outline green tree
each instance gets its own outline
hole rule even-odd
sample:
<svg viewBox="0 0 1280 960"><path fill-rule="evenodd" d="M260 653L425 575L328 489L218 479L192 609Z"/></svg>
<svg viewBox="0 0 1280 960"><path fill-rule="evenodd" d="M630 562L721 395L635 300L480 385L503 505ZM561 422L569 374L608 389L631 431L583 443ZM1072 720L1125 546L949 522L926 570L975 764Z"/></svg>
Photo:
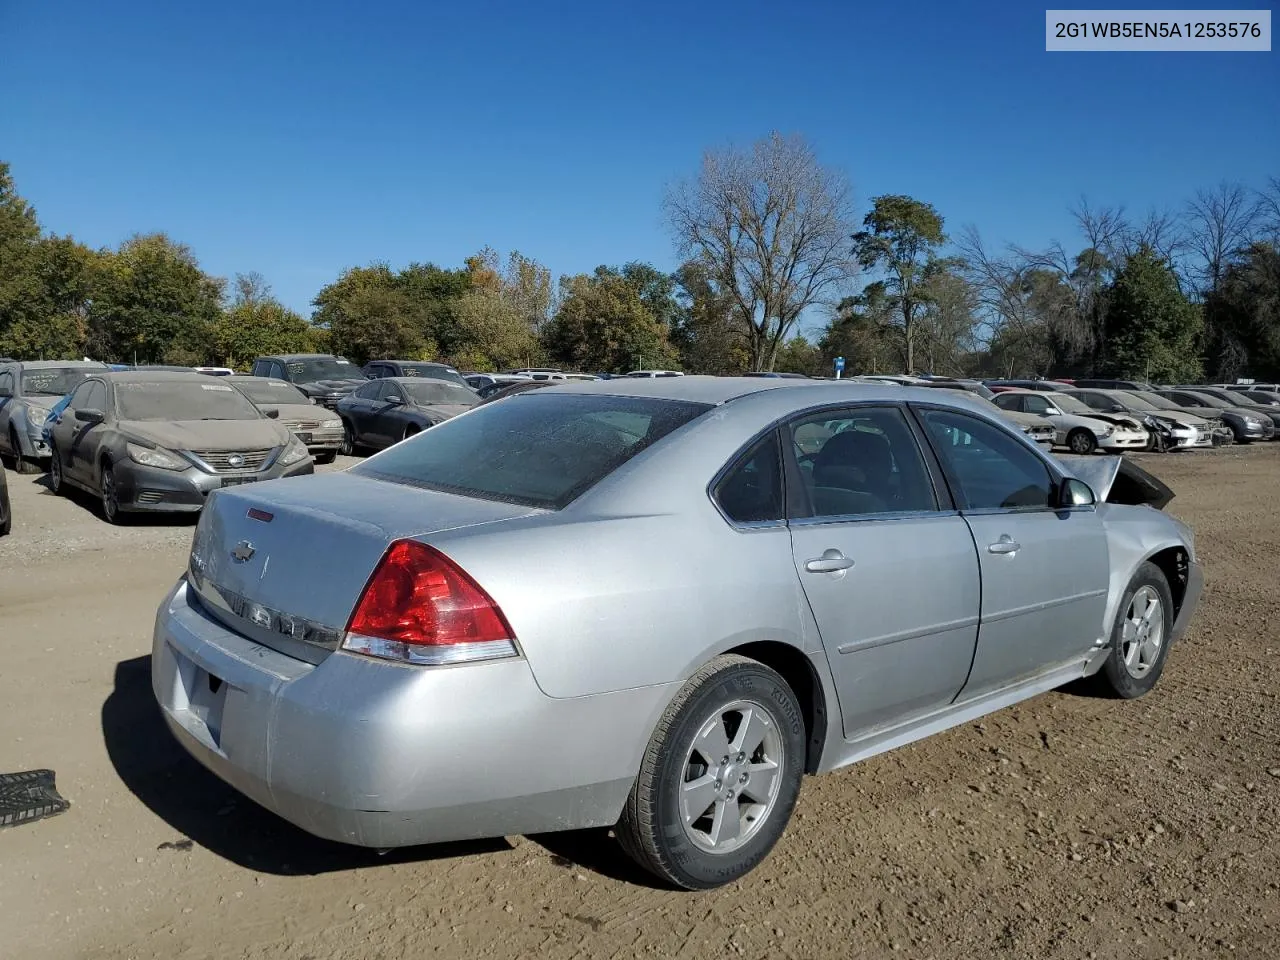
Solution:
<svg viewBox="0 0 1280 960"><path fill-rule="evenodd" d="M450 360L462 370L491 371L534 364L541 358L541 347L526 314L522 314L520 305L505 296L502 290L489 287L477 287L462 295L454 305L455 329L456 337L449 353Z"/></svg>
<svg viewBox="0 0 1280 960"><path fill-rule="evenodd" d="M276 299L260 275L252 273L237 275L234 284L234 302L220 316L214 325L213 338L214 354L221 364L235 369L246 367L256 356L278 353L310 352L316 349L315 330L302 316L287 308Z"/></svg>
<svg viewBox="0 0 1280 960"><path fill-rule="evenodd" d="M914 373L916 369L916 335L919 322L926 308L928 293L925 287L925 279L937 249L946 243L943 219L932 205L904 195L883 195L873 199L873 208L863 220L865 229L853 235L855 254L862 267L884 270L884 290L894 303L896 318L894 323L900 334L906 373Z"/></svg>
<svg viewBox="0 0 1280 960"><path fill-rule="evenodd" d="M360 364L379 358L434 359L438 346L424 334L428 319L422 298L414 298L406 288L408 284L384 263L346 269L336 281L322 288L314 300L313 324L327 332L330 349Z"/></svg>
<svg viewBox="0 0 1280 960"><path fill-rule="evenodd" d="M1102 369L1111 375L1157 381L1194 382L1203 375L1197 345L1203 322L1200 310L1185 297L1171 266L1143 243L1117 273L1106 292L1107 353L1103 357Z"/></svg>
<svg viewBox="0 0 1280 960"><path fill-rule="evenodd" d="M851 192L843 173L820 164L810 146L800 137L785 138L775 133L743 151L729 149L705 154L698 177L675 185L666 196L666 214L682 257L699 261L718 291L732 302L731 316L741 325L748 344L749 364L755 370L772 370L777 353L806 309L838 291L855 268L847 246L851 225Z"/></svg>
<svg viewBox="0 0 1280 960"><path fill-rule="evenodd" d="M615 270L601 266L594 274L562 278L562 305L544 333L544 344L549 354L578 370L620 372L643 364L647 367L666 367L676 364L676 353L669 341L666 329L649 311L636 288Z"/></svg>
<svg viewBox="0 0 1280 960"><path fill-rule="evenodd" d="M830 364L837 356L846 358L846 375L895 372L898 368L898 344L892 325L893 304L886 291L884 283L878 281L867 285L860 294L842 300L818 344L825 360Z"/></svg>
<svg viewBox="0 0 1280 960"><path fill-rule="evenodd" d="M775 368L778 372L800 373L809 376L818 376L827 374L827 365L820 347L810 342L803 334L798 334L786 342L778 352Z"/></svg>
<svg viewBox="0 0 1280 960"><path fill-rule="evenodd" d="M133 236L113 254L103 255L89 312L89 345L94 356L122 361L155 362L179 357L204 358L212 341L213 328L221 312L224 281L204 274L190 249L159 233Z"/></svg>
<svg viewBox="0 0 1280 960"><path fill-rule="evenodd" d="M1280 251L1272 243L1260 242L1254 244L1223 270L1217 290L1210 294L1205 304L1206 315L1224 345L1220 355L1218 372L1225 380L1247 375L1257 379L1280 380Z"/></svg>
<svg viewBox="0 0 1280 960"><path fill-rule="evenodd" d="M732 298L718 289L708 274L705 265L698 261L690 261L681 266L675 276L677 284L675 295L680 310L671 326L670 339L680 358L681 369L691 372L719 375L738 375L749 367L749 354L745 323L734 316L735 305Z"/></svg>
<svg viewBox="0 0 1280 960"><path fill-rule="evenodd" d="M18 194L7 163L0 162L0 343L4 342L6 331L12 324L20 320L37 320L31 306L40 300L41 291L34 263L34 249L41 233L34 208Z"/></svg>

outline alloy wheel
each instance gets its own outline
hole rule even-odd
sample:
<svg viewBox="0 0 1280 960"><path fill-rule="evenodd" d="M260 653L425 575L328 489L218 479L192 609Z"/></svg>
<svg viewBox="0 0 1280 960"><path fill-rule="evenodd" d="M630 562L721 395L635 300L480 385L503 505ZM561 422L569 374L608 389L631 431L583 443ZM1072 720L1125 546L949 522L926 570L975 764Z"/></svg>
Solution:
<svg viewBox="0 0 1280 960"><path fill-rule="evenodd" d="M1126 671L1135 679L1143 678L1158 662L1164 642L1164 608L1159 594L1151 585L1144 585L1135 592L1128 608L1122 630L1121 651Z"/></svg>

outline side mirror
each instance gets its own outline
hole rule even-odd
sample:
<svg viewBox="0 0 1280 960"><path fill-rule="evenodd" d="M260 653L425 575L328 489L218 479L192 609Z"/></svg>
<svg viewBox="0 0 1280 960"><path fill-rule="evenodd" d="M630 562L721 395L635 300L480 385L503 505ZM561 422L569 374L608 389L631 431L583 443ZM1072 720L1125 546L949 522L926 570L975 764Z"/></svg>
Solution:
<svg viewBox="0 0 1280 960"><path fill-rule="evenodd" d="M75 413L75 420L90 424L101 424L105 419L104 411L90 408L78 409Z"/></svg>
<svg viewBox="0 0 1280 960"><path fill-rule="evenodd" d="M390 395L384 398L387 404L393 406L403 405L405 401L399 395Z"/></svg>
<svg viewBox="0 0 1280 960"><path fill-rule="evenodd" d="M1089 485L1083 481L1073 477L1067 477L1061 483L1058 494L1058 507L1066 509L1093 505L1097 502L1093 491Z"/></svg>
<svg viewBox="0 0 1280 960"><path fill-rule="evenodd" d="M1109 412L1116 413L1124 413L1126 408L1120 404L1112 404L1109 408Z"/></svg>
<svg viewBox="0 0 1280 960"><path fill-rule="evenodd" d="M261 412L269 419L278 419L279 415L279 409L274 407L261 408Z"/></svg>

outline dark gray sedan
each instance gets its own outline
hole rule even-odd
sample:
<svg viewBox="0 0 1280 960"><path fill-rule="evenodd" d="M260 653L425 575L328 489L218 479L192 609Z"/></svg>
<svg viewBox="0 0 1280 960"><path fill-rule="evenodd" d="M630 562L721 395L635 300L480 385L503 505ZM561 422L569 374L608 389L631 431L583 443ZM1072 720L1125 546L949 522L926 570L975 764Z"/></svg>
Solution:
<svg viewBox="0 0 1280 960"><path fill-rule="evenodd" d="M281 477L313 473L313 467L307 448L285 426L260 412L239 390L202 374L131 371L90 376L77 387L51 430L50 484L55 494L72 485L99 497L104 518L115 524L130 512L199 512L211 490Z"/></svg>
<svg viewBox="0 0 1280 960"><path fill-rule="evenodd" d="M362 448L382 449L468 410L479 402L478 396L469 388L438 379L415 377L389 377L368 382L337 403L337 411L342 418L345 430L343 452L347 456Z"/></svg>

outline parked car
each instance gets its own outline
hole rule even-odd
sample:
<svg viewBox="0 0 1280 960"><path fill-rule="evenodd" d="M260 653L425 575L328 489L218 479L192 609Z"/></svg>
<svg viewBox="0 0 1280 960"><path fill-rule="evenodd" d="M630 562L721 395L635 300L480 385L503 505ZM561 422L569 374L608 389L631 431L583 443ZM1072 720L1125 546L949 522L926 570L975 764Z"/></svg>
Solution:
<svg viewBox="0 0 1280 960"><path fill-rule="evenodd" d="M104 519L115 524L133 512L193 512L201 510L210 491L282 477L313 473L312 461L305 446L285 427L261 412L234 386L196 374L130 371L98 373L87 378L72 393L70 403L51 433L50 486L55 495L75 486L99 498Z"/></svg>
<svg viewBox="0 0 1280 960"><path fill-rule="evenodd" d="M632 370L623 375L628 378L654 378L677 377L684 376L682 372L666 370Z"/></svg>
<svg viewBox="0 0 1280 960"><path fill-rule="evenodd" d="M1150 391L1129 391L1132 395L1141 399L1162 410L1181 413L1205 419L1210 426L1214 446L1228 445L1234 442L1234 435L1232 430L1221 418L1216 416L1217 410L1210 414L1202 407L1185 407L1154 390Z"/></svg>
<svg viewBox="0 0 1280 960"><path fill-rule="evenodd" d="M481 406L502 400L527 391L556 385L558 381L542 380L529 380L527 381L507 384L485 392L477 406Z"/></svg>
<svg viewBox="0 0 1280 960"><path fill-rule="evenodd" d="M411 377L440 379L461 386L468 386L467 381L454 367L446 364L432 362L399 360L380 360L367 363L361 372L369 379L380 379L390 377Z"/></svg>
<svg viewBox="0 0 1280 960"><path fill-rule="evenodd" d="M1191 386L1178 386L1177 390L1191 390L1211 396L1225 402L1231 407L1237 407L1254 414L1265 416L1270 419L1275 427L1280 431L1280 395L1261 393L1257 394L1265 399L1258 400L1254 394L1229 390L1223 387Z"/></svg>
<svg viewBox="0 0 1280 960"><path fill-rule="evenodd" d="M1106 414L1130 416L1141 419L1151 434L1150 449L1178 449L1212 447L1214 426L1203 418L1175 410L1168 410L1147 401L1134 392L1117 390L1076 388L1065 392L1077 398L1093 410Z"/></svg>
<svg viewBox="0 0 1280 960"><path fill-rule="evenodd" d="M273 416L302 442L319 463L332 463L342 446L344 435L343 422L338 414L314 403L295 386L283 380L245 375L231 375L224 380L238 389L265 414Z"/></svg>
<svg viewBox="0 0 1280 960"><path fill-rule="evenodd" d="M995 406L998 415L1009 421L1035 442L1047 449L1051 449L1057 437L1057 429L1052 422L1043 417L995 404L996 394L979 381L967 379L934 377L929 379L920 379L916 386L934 389L940 389L970 393Z"/></svg>
<svg viewBox="0 0 1280 960"><path fill-rule="evenodd" d="M1275 425L1269 416L1262 411L1252 410L1238 403L1230 403L1210 394L1195 390L1178 388L1174 389L1161 389L1154 392L1172 402L1180 408L1208 419L1219 418L1230 429L1235 443L1246 443L1256 440L1271 440L1275 434Z"/></svg>
<svg viewBox="0 0 1280 960"><path fill-rule="evenodd" d="M202 764L263 806L316 835L373 848L612 825L625 851L666 882L690 889L717 887L745 875L767 855L789 821L803 774L833 770L1085 677L1122 698L1152 690L1195 608L1204 582L1190 531L1100 457L1084 462L1097 490L1007 425L990 405L956 392L737 378L690 377L550 386L487 405L398 444L345 472L214 493L195 532L187 575L162 601L154 626L152 687L173 735Z"/></svg>
<svg viewBox="0 0 1280 960"><path fill-rule="evenodd" d="M1004 390L1015 389L1029 390L1045 392L1059 392L1070 386L1064 382L1053 380L1023 379L985 380L984 382L989 388L996 392Z"/></svg>
<svg viewBox="0 0 1280 960"><path fill-rule="evenodd" d="M201 366L194 368L196 372L202 373L208 375L221 377L234 375L236 371L227 367L215 367Z"/></svg>
<svg viewBox="0 0 1280 960"><path fill-rule="evenodd" d="M1133 391L1150 391L1154 389L1153 385L1145 381L1110 379L1091 379L1076 379L1073 384L1076 388L1087 389L1103 389Z"/></svg>
<svg viewBox="0 0 1280 960"><path fill-rule="evenodd" d="M255 376L286 380L319 405L334 409L339 399L347 395L367 379L354 364L344 358L326 354L286 354L256 358L250 373Z"/></svg>
<svg viewBox="0 0 1280 960"><path fill-rule="evenodd" d="M44 424L54 404L73 389L90 373L106 369L104 364L92 361L28 361L11 363L0 367L0 450L10 458L17 474L37 473L51 454L42 434Z"/></svg>
<svg viewBox="0 0 1280 960"><path fill-rule="evenodd" d="M1114 451L1129 449L1144 450L1150 443L1149 432L1136 417L1102 413L1094 410L1077 398L1063 391L1044 391L1009 389L995 396L993 402L1004 410L1036 415L1049 421L1056 428L1055 445L1067 447L1075 455L1088 455L1099 449Z"/></svg>
<svg viewBox="0 0 1280 960"><path fill-rule="evenodd" d="M1226 385L1226 389L1234 391L1259 392L1263 392L1269 394L1276 394L1280 393L1280 384L1272 383L1255 383L1251 384L1234 384Z"/></svg>
<svg viewBox="0 0 1280 960"><path fill-rule="evenodd" d="M468 410L479 402L477 394L466 386L432 378L397 377L375 380L363 385L338 403L338 411L344 427L343 454L352 455L362 448L380 449L399 442Z"/></svg>
<svg viewBox="0 0 1280 960"><path fill-rule="evenodd" d="M4 470L0 468L0 536L8 535L12 528L12 508Z"/></svg>
<svg viewBox="0 0 1280 960"><path fill-rule="evenodd" d="M469 387L475 391L479 397L483 398L513 383L528 382L532 380L530 376L522 374L488 374L470 373L464 375L464 379Z"/></svg>
<svg viewBox="0 0 1280 960"><path fill-rule="evenodd" d="M1255 403L1267 407L1273 407L1280 406L1280 394L1263 390L1235 391L1230 391L1232 396L1243 396Z"/></svg>

